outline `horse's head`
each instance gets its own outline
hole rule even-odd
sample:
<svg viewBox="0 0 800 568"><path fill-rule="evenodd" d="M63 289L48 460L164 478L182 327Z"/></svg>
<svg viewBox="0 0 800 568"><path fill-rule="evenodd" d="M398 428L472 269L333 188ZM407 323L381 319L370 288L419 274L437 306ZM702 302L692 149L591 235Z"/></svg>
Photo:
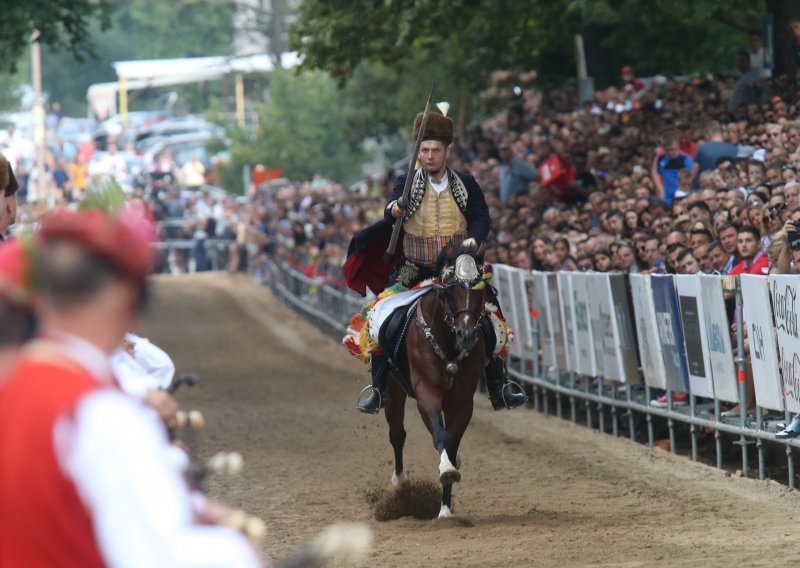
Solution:
<svg viewBox="0 0 800 568"><path fill-rule="evenodd" d="M441 295L445 310L445 319L457 338L455 348L459 351L470 351L478 341L478 327L484 315L487 284L481 271L482 259L473 248L461 248L454 252L452 247L446 247L440 256L440 273Z"/></svg>

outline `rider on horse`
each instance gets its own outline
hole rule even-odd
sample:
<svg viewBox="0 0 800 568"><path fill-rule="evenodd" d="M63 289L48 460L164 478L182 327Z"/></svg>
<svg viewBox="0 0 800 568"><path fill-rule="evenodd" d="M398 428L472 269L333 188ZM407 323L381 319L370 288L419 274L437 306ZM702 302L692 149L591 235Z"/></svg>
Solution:
<svg viewBox="0 0 800 568"><path fill-rule="evenodd" d="M436 277L436 260L442 248L449 243L479 248L490 230L490 215L481 187L472 176L448 168L446 163L453 136L453 124L451 118L432 112L428 116L419 155L421 167L415 171L407 209L399 208L398 201L403 192L406 174L399 178L385 208L383 220L355 236L350 248L364 248L358 241L373 241L379 232L384 232L398 219L402 219L404 234L402 243L404 254L396 265L389 278L388 286L399 284L409 289L426 278ZM485 376L491 402L494 409L517 407L527 401L526 394L512 390L501 359L493 357L486 368ZM389 360L385 354L371 353L372 388L368 397L358 402L357 409L367 413L377 413L385 401ZM481 329L486 342L494 340L494 329L487 317ZM415 118L413 138L417 137L422 121L422 112Z"/></svg>

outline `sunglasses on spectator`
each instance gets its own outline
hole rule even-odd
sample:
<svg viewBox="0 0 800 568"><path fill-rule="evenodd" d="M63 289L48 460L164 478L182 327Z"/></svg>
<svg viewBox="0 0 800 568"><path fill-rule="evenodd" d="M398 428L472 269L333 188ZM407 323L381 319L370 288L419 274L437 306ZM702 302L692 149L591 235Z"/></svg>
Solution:
<svg viewBox="0 0 800 568"><path fill-rule="evenodd" d="M591 263L586 263L578 265L579 270L582 271L588 271L593 269L591 268L593 268Z"/></svg>

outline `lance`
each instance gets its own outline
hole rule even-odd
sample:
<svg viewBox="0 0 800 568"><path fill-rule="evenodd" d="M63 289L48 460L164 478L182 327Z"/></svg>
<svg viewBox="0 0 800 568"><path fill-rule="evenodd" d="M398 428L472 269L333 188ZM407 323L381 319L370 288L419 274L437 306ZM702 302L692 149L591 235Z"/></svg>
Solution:
<svg viewBox="0 0 800 568"><path fill-rule="evenodd" d="M405 210L407 207L417 161L427 122L435 90L435 83L427 100L423 114L413 153L409 162L407 175L402 195L397 203L400 208ZM384 263L389 264L394 256L395 251L403 218L395 219L392 232L391 239L383 258Z"/></svg>

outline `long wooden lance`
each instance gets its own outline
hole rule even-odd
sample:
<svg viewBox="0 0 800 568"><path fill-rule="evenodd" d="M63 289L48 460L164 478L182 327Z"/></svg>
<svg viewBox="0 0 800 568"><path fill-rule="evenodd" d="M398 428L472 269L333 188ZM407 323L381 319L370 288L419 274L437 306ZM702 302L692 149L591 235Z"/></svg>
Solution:
<svg viewBox="0 0 800 568"><path fill-rule="evenodd" d="M402 195L397 203L400 208L405 210L407 208L418 157L426 126L435 90L435 84L434 84L427 100L423 114L413 153L409 162L407 175ZM403 220L403 218L397 218L394 222L391 239L383 258L384 263L389 264L393 258Z"/></svg>

